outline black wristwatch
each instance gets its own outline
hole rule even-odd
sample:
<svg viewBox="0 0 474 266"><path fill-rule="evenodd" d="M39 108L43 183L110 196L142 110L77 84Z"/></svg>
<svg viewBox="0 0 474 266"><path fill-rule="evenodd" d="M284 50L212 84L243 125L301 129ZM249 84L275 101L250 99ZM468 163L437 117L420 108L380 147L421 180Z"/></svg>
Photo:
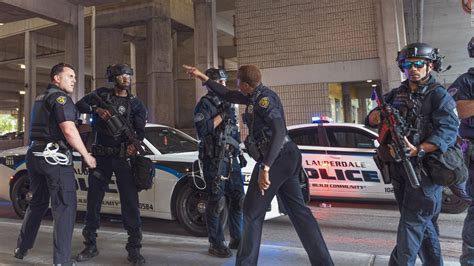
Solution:
<svg viewBox="0 0 474 266"><path fill-rule="evenodd" d="M421 158L425 156L426 152L425 151L420 144L417 148L417 157Z"/></svg>

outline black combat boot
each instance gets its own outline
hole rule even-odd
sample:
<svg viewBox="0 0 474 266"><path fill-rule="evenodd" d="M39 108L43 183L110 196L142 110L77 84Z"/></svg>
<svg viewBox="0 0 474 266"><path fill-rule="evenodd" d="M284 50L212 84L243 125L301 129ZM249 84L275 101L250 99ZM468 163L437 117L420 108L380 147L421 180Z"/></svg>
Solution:
<svg viewBox="0 0 474 266"><path fill-rule="evenodd" d="M227 258L232 256L232 253L230 249L223 243L215 243L217 244L211 243L209 249L208 248L208 253L213 256L221 258Z"/></svg>
<svg viewBox="0 0 474 266"><path fill-rule="evenodd" d="M127 255L127 260L132 263L132 264L137 266L144 265L146 260L145 259L140 253L140 248L127 248L128 256Z"/></svg>
<svg viewBox="0 0 474 266"><path fill-rule="evenodd" d="M127 260L133 264L138 266L140 265L144 265L145 263L145 259L140 253L140 248L142 247L141 242L142 238L142 234L141 231L137 231L139 232L133 233L129 232L128 243L127 241L126 249L128 253Z"/></svg>
<svg viewBox="0 0 474 266"><path fill-rule="evenodd" d="M23 259L27 254L28 249L27 251L27 249L17 248L14 251L14 257L18 259Z"/></svg>
<svg viewBox="0 0 474 266"><path fill-rule="evenodd" d="M84 228L83 232L82 233L84 237L85 241L83 243L85 244L85 248L78 254L76 258L78 262L87 261L96 256L100 253L99 252L96 245L96 239L97 235L96 233L91 231Z"/></svg>

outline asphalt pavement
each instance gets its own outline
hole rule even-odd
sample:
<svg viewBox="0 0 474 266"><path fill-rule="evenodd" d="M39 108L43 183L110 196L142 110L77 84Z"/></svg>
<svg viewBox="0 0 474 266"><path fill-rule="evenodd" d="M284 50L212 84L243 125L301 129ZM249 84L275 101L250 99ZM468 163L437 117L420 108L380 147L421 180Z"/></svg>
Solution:
<svg viewBox="0 0 474 266"><path fill-rule="evenodd" d="M147 261L146 265L235 265L235 255L227 259L223 259L212 257L207 254L208 243L206 238L158 233L144 233L142 253ZM5 218L0 218L0 265L43 265L52 264L52 226L50 221L43 222L34 247L22 261L13 257L13 252L21 225L21 220ZM127 265L125 246L128 237L124 231L105 228L99 231L98 245L100 252L98 256L87 262L78 263L78 265ZM309 261L303 248L265 244L261 245L259 261L259 265L270 265L274 266L281 265L310 265ZM389 257L372 254L368 249L366 253L346 252L331 250L330 252L335 264L343 266L369 265L388 265ZM73 242L73 254L77 253L83 248L81 230L80 226L76 225ZM460 265L458 261L445 261L445 265ZM422 265L418 261L417 265Z"/></svg>

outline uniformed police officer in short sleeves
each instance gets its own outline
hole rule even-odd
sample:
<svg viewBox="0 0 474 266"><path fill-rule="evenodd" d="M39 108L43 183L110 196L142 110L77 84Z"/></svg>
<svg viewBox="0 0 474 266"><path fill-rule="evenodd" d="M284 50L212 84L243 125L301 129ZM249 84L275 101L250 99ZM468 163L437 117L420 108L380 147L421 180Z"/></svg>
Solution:
<svg viewBox="0 0 474 266"><path fill-rule="evenodd" d="M469 179L467 183L467 188L472 199L464 222L462 234L463 241L462 254L460 258L461 265L474 265L474 154L473 150L474 140L474 67L470 67L468 71L457 78L449 88L450 93L453 93L456 101L458 114L461 119L461 123L459 129L459 134L467 143L468 148L465 149L465 155L466 163L469 167ZM468 43L468 53L471 58L474 58L474 36Z"/></svg>
<svg viewBox="0 0 474 266"><path fill-rule="evenodd" d="M75 73L73 67L67 64L61 63L53 67L50 74L51 82L45 92L37 97L32 109L30 131L30 143L26 158L26 162L31 190L33 195L26 212L14 255L17 259L22 259L33 246L43 217L49 207L51 197L51 208L54 222L53 237L53 264L71 265L75 262L71 260L71 243L75 221L77 204L76 197L76 185L72 163L72 148L79 152L88 166L92 168L96 167L96 161L87 151L81 139L75 124L78 117L76 108L72 100L68 95L73 92L75 83Z"/></svg>
<svg viewBox="0 0 474 266"><path fill-rule="evenodd" d="M257 161L254 169L244 203L243 213L244 219L244 229L240 247L237 254L236 265L257 265L264 217L273 197L278 193L282 203L286 210L310 259L311 265L334 265L317 222L309 208L305 205L300 187L299 176L301 169L302 157L297 145L290 140L287 133L283 107L277 94L261 83L261 72L255 65L243 65L238 69L237 80L239 91L233 91L211 80L194 67L183 65L187 73L202 80L207 87L226 100L235 103L247 105L245 116L245 122L249 129L249 136L245 142L248 153Z"/></svg>

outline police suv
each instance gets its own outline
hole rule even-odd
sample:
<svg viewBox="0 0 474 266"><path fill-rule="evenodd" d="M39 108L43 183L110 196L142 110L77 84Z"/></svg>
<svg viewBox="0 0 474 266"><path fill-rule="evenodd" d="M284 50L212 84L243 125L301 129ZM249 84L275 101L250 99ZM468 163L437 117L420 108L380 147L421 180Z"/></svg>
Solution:
<svg viewBox="0 0 474 266"><path fill-rule="evenodd" d="M361 124L347 123L331 123L331 119L327 117L312 117L314 123L290 126L288 128L290 138L297 144L301 151L303 157L302 164L309 178L310 194L313 198L364 200L394 200L393 188L391 184L384 182L378 169L373 160L378 136L375 132ZM449 213L461 213L468 207L466 203L452 193L448 187L443 190L443 200L442 211Z"/></svg>
<svg viewBox="0 0 474 266"><path fill-rule="evenodd" d="M205 217L205 211L207 203L207 195L198 161L197 140L178 130L167 126L152 124L148 124L145 129L145 138L144 142L146 155L155 162L155 180L152 188L139 193L141 216L173 220L178 220L183 227L191 233L197 236L207 236ZM11 200L15 211L19 217L23 217L32 195L29 189L29 180L25 162L26 146L14 149L7 150L0 153L0 198ZM87 203L88 174L87 170L82 169L81 157L75 151L74 164L76 181L78 210L85 211ZM120 203L115 177L113 176L102 203L101 213L112 214L121 214ZM255 163L248 155L244 154L248 162L247 166L241 170L245 179L245 192ZM282 215L276 197L266 213L266 220ZM223 220L227 220L227 208L222 212Z"/></svg>

